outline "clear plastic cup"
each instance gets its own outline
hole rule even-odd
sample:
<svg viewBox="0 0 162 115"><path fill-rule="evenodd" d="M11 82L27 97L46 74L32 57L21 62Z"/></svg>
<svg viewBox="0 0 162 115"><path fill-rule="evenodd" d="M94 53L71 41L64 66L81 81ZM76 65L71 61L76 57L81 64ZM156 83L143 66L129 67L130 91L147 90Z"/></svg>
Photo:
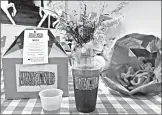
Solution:
<svg viewBox="0 0 162 115"><path fill-rule="evenodd" d="M60 107L62 99L63 91L60 89L45 89L47 90L43 90L39 92L39 95L40 97L43 110L50 111L52 111L60 109Z"/></svg>

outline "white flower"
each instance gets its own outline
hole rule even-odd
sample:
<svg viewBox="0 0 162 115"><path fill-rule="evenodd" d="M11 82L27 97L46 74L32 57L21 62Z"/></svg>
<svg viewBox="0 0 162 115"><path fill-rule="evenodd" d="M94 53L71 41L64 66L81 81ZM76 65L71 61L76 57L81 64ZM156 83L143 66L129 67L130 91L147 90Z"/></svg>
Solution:
<svg viewBox="0 0 162 115"><path fill-rule="evenodd" d="M58 15L59 16L61 16L63 12L63 7L62 2L51 1L48 6L49 6L49 9L56 12Z"/></svg>
<svg viewBox="0 0 162 115"><path fill-rule="evenodd" d="M105 38L106 40L106 35L105 34L102 30L102 29L101 25L95 32L93 38L94 36L94 41L97 45L98 44L104 45L106 42Z"/></svg>
<svg viewBox="0 0 162 115"><path fill-rule="evenodd" d="M81 51L82 53L86 53L86 48L84 47L82 47Z"/></svg>
<svg viewBox="0 0 162 115"><path fill-rule="evenodd" d="M79 34L82 38L83 36L83 26L79 28L78 29Z"/></svg>

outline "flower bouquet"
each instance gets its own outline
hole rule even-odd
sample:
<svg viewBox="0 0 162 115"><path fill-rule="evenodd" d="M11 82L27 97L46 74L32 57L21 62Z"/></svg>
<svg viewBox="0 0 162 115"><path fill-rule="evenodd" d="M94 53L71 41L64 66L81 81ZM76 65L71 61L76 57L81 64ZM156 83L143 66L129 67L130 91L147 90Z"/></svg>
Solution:
<svg viewBox="0 0 162 115"><path fill-rule="evenodd" d="M129 3L127 2L122 2L114 9L108 12L105 12L105 10L108 6L107 2L102 2L100 10L97 14L97 12L87 12L88 5L85 2L81 1L80 0L80 5L81 11L79 15L75 10L70 14L64 13L60 19L59 23L56 27L56 29L58 29L65 30L68 39L72 39L72 44L71 48L72 52L72 55L76 57L76 55L80 57L81 56L85 57L83 58L93 57L97 55L95 54L102 54L105 44L108 46L111 44L110 38L107 37L107 31L109 28L117 26L123 18L124 16L120 11ZM105 63L104 61L105 61L102 56L98 57L98 55L96 58L98 61L101 60L100 62L102 66L103 67ZM88 62L86 58L84 62L86 63ZM114 39L114 38L112 39L113 41ZM78 55L81 54L80 56Z"/></svg>
<svg viewBox="0 0 162 115"><path fill-rule="evenodd" d="M105 3L98 14L94 12L87 13L87 6L85 2L80 2L80 5L82 12L79 14L79 21L75 18L78 14L74 10L74 15L70 15L66 14L65 15L66 18L60 18L60 22L57 27L59 29L64 29L67 33L68 37L72 37L73 41L72 52L72 71L74 90L75 97L76 107L79 112L84 112L88 113L94 111L96 106L98 87L99 81L99 77L105 65L105 59L101 56L97 56L97 54L101 54L103 49L104 45L107 44L106 39L106 29L113 26L117 25L120 20L122 19L123 15L121 15L117 17L111 17L111 15L116 14L118 15L119 11L120 10L121 10L126 3L124 2L119 5L116 9L109 13L105 14L104 14L103 10L107 7Z"/></svg>
<svg viewBox="0 0 162 115"><path fill-rule="evenodd" d="M106 40L106 30L111 27L116 26L117 26L122 19L123 19L124 15L120 13L120 9L121 11L124 7L124 6L128 4L127 2L123 2L118 5L116 9L112 10L111 12L105 13L104 11L107 7L108 6L107 2L104 2L102 5L99 13L93 12L89 12L88 14L87 9L88 5L84 2L80 2L81 13L79 14L74 10L71 15L69 14L65 14L60 18L60 22L56 28L65 30L67 32L68 36L72 37L75 43L76 43L76 47L81 46L81 47L90 41L93 41L93 45L104 45L104 44ZM97 50L102 50L102 48L97 49L96 47ZM78 18L79 16L79 20Z"/></svg>

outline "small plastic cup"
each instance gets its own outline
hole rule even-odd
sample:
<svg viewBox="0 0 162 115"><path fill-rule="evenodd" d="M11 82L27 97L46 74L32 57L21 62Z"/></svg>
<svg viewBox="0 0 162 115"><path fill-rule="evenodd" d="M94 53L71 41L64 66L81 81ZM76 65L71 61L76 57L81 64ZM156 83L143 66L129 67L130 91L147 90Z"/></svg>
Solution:
<svg viewBox="0 0 162 115"><path fill-rule="evenodd" d="M43 110L50 111L52 111L60 109L60 107L62 99L63 91L60 89L45 89L47 90L43 90L39 92L39 95L40 97Z"/></svg>

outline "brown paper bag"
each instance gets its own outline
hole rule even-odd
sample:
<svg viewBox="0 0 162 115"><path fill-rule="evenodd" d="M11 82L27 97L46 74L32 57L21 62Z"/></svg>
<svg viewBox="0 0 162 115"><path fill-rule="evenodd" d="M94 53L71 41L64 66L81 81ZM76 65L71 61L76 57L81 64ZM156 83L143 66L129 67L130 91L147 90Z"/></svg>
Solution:
<svg viewBox="0 0 162 115"><path fill-rule="evenodd" d="M108 67L109 68L102 72L102 76L106 82L109 87L121 93L128 95L132 95L137 93L141 93L145 94L159 92L161 91L161 46L161 40L158 38L152 35L147 35L135 33L133 33L125 36L117 40L114 46L113 51L114 49L112 56L111 61ZM123 65L128 65L132 66L135 71L136 69L136 71L140 69L138 59L138 57L145 57L153 66L155 68L153 72L154 73L156 78L152 81L144 85L138 87L130 91L122 85L121 84L117 78L117 73L119 73L120 69ZM106 58L104 55L102 56Z"/></svg>

